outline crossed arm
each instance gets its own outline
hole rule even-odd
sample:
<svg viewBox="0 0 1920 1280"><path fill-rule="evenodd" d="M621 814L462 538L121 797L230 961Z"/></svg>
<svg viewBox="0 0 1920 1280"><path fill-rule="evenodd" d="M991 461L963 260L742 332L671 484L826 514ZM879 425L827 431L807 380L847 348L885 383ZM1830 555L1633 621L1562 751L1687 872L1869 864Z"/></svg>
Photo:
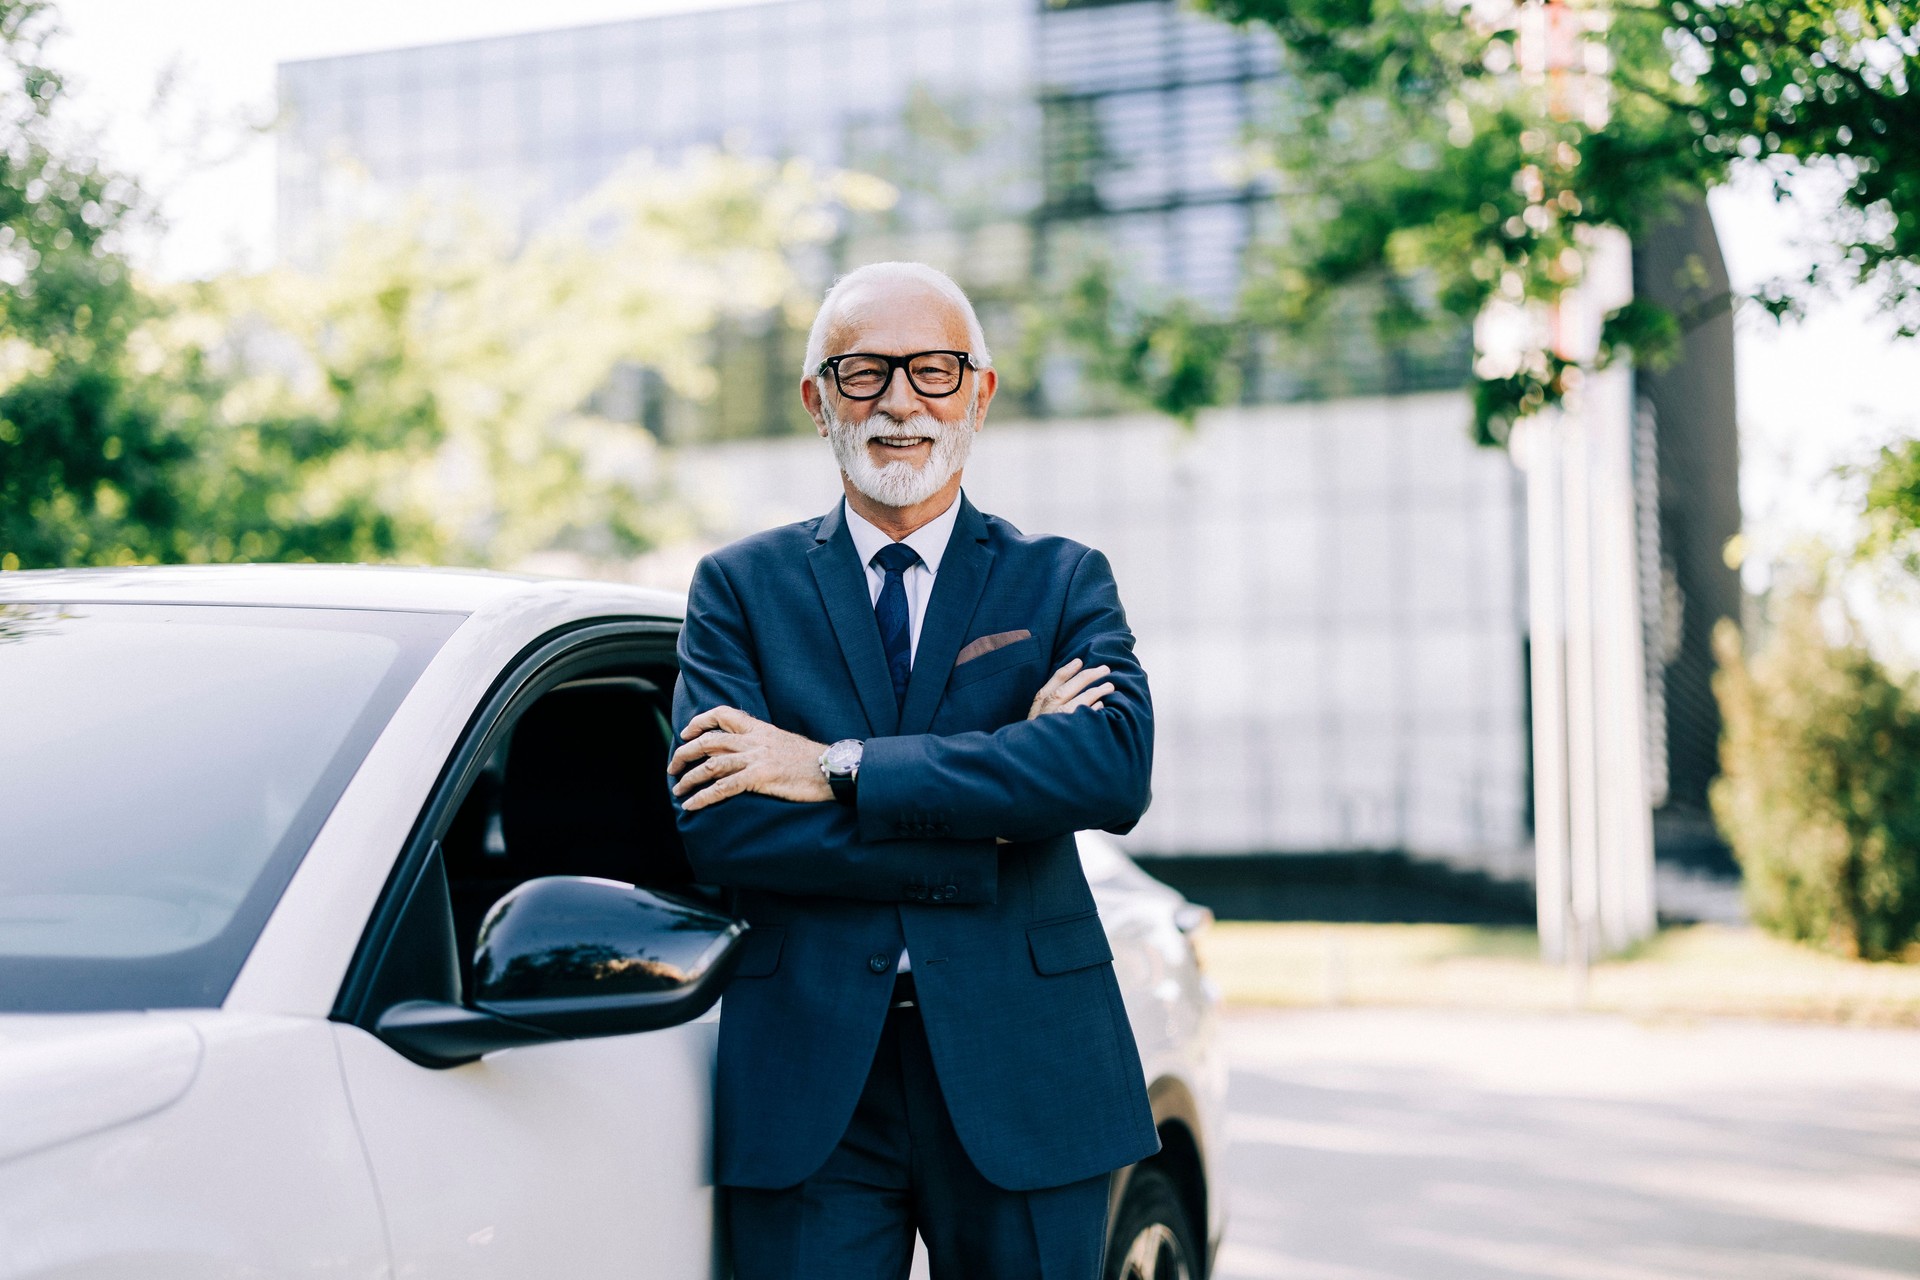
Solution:
<svg viewBox="0 0 1920 1280"><path fill-rule="evenodd" d="M687 811L696 811L746 792L794 802L814 803L834 800L818 761L826 745L791 733L736 708L722 705L698 713L679 734L684 742L671 759L668 772L677 779L672 789ZM1069 714L1083 707L1100 710L1115 685L1097 682L1112 672L1109 666L1086 667L1077 657L1064 664L1035 695L1027 720L1046 714Z"/></svg>
<svg viewBox="0 0 1920 1280"><path fill-rule="evenodd" d="M1104 558L1090 552L1077 568L1061 621L1057 651L1075 653L1037 693L1027 719L990 732L868 739L857 808L835 803L817 764L823 745L772 724L744 611L723 569L703 561L691 593L674 711L684 742L669 765L689 857L706 882L787 893L896 901L921 898L929 887L944 888L946 902L992 901L997 871L996 840L1037 838L1095 826L1125 830L1144 808L1151 747L1151 712L1146 687Z"/></svg>

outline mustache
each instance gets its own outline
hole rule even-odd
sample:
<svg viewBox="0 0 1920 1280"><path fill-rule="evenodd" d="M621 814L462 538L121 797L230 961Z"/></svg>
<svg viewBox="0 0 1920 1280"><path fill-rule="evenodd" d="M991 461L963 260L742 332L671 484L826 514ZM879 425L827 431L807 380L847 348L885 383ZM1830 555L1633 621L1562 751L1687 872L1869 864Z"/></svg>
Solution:
<svg viewBox="0 0 1920 1280"><path fill-rule="evenodd" d="M960 424L945 424L927 414L918 414L906 420L899 420L876 412L854 428L858 432L856 439L863 443L882 437L917 436L938 439Z"/></svg>

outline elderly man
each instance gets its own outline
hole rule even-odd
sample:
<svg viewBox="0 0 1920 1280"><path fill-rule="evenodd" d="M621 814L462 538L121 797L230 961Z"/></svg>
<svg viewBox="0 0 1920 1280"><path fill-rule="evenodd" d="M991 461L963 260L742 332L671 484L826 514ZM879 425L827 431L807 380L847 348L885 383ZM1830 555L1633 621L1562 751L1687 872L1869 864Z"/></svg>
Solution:
<svg viewBox="0 0 1920 1280"><path fill-rule="evenodd" d="M1100 1268L1110 1172L1158 1150L1141 1068L1073 833L1082 827L1127 831L1147 807L1152 725L1149 695L1106 558L1064 538L1030 536L974 508L960 492L962 467L995 393L995 373L972 305L947 276L920 264L881 262L847 274L826 295L810 337L800 394L839 462L845 495L826 516L748 537L702 560L691 590L673 715L683 741L670 766L688 853L701 880L731 888L750 928L720 1029L716 1146L734 1265L740 1279L905 1277L917 1229L938 1280L1093 1280Z"/></svg>

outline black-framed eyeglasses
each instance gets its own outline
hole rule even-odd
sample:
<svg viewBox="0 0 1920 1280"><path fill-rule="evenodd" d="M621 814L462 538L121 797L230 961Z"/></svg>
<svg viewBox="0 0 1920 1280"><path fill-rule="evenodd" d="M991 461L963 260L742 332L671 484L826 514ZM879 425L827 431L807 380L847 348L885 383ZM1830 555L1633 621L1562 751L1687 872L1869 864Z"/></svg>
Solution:
<svg viewBox="0 0 1920 1280"><path fill-rule="evenodd" d="M925 398L942 398L952 395L959 389L964 371L971 364L970 355L960 351L928 351L899 356L855 352L829 357L822 361L816 372L823 377L831 371L838 391L843 397L854 400L870 400L882 397L891 383L894 369L903 369L912 389Z"/></svg>

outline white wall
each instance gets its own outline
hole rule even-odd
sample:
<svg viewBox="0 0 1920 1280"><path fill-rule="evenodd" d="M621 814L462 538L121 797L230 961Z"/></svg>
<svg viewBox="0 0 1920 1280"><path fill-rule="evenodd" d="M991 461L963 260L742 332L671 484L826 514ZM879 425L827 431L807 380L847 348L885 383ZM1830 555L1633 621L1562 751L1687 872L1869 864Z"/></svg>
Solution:
<svg viewBox="0 0 1920 1280"><path fill-rule="evenodd" d="M1525 735L1523 720L1521 491L1506 455L1471 445L1465 397L1445 394L1215 411L1190 435L1165 420L1143 417L1047 424L988 423L966 475L973 502L1031 532L1059 532L1103 549L1112 560L1155 696L1158 730L1153 809L1126 842L1135 851L1178 853L1399 849L1510 874L1524 873ZM679 484L703 511L715 540L824 512L839 490L825 442L810 438L714 446L680 455Z"/></svg>

